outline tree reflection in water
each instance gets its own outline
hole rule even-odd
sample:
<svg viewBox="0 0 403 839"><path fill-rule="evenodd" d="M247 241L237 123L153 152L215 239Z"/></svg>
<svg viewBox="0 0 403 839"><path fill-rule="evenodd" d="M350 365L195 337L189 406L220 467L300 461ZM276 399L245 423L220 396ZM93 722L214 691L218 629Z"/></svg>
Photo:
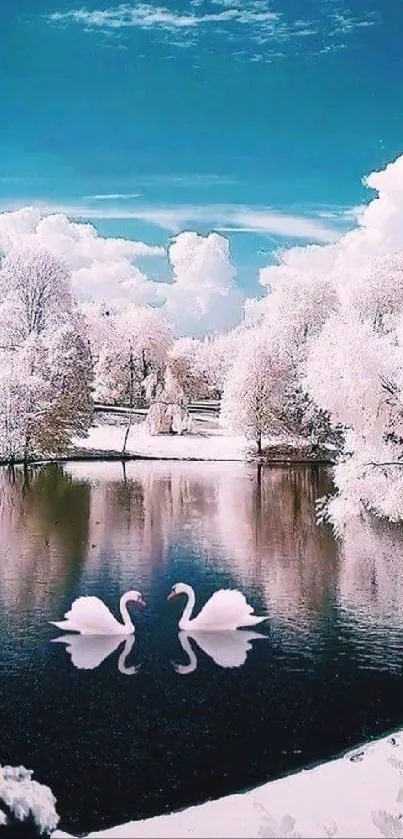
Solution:
<svg viewBox="0 0 403 839"><path fill-rule="evenodd" d="M123 464L116 463L75 463L34 467L28 473L18 467L0 470L0 529L2 560L0 567L3 605L17 612L21 603L42 609L43 621L54 617L61 597L68 597L79 584L91 586L100 573L118 591L134 581L146 592L156 568L170 570L173 546L190 554L202 555L206 567L214 567L229 584L254 591L275 622L291 633L311 633L331 606L337 603L352 620L359 615L360 625L399 627L403 617L403 540L400 526L382 524L367 517L347 522L342 541L338 543L327 526L315 523L315 500L331 491L330 471L322 467L287 467L265 468L244 464L142 461Z"/></svg>

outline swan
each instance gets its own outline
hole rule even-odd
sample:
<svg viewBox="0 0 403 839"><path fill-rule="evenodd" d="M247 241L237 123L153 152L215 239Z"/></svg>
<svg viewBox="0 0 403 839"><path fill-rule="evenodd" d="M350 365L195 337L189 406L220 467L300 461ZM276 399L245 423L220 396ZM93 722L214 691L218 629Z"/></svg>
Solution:
<svg viewBox="0 0 403 839"><path fill-rule="evenodd" d="M125 661L132 649L134 642L134 635L126 635L84 635L75 633L63 635L55 639L52 639L52 643L62 643L66 645L66 652L70 654L71 661L76 669L94 670L124 642L125 646L120 655L118 661L118 668L119 672L125 675L134 675L139 671L141 664L130 667L125 666Z"/></svg>
<svg viewBox="0 0 403 839"><path fill-rule="evenodd" d="M102 600L97 597L91 596L80 597L73 602L70 610L65 615L66 620L60 622L50 621L51 624L62 630L80 633L84 635L129 635L134 633L134 626L129 615L126 604L130 601L145 606L145 602L140 592L136 591L127 591L120 599L119 607L123 621L123 625L116 619Z"/></svg>
<svg viewBox="0 0 403 839"><path fill-rule="evenodd" d="M252 647L252 641L260 639L267 640L266 636L256 632L240 630L233 631L207 632L200 631L193 633L182 631L178 632L178 638L183 650L189 656L189 662L186 666L171 662L176 672L183 675L193 672L197 667L197 657L190 643L191 638L204 653L210 657L220 668L239 668L245 664L249 651Z"/></svg>
<svg viewBox="0 0 403 839"><path fill-rule="evenodd" d="M270 616L256 616L252 614L254 610L247 602L243 593L234 589L222 589L215 592L210 598L195 618L190 619L195 605L195 594L193 589L190 585L183 583L178 583L173 586L167 599L170 600L182 594L187 596L188 600L178 625L180 630L197 631L220 631L235 630L241 627L253 626L267 619Z"/></svg>

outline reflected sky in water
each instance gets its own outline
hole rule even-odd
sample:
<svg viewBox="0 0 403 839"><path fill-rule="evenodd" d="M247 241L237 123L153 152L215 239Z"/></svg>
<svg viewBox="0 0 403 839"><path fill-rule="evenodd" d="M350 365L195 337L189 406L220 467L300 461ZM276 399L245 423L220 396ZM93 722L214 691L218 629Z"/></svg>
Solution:
<svg viewBox="0 0 403 839"><path fill-rule="evenodd" d="M328 471L320 467L259 469L243 464L141 462L125 464L75 463L37 468L24 478L23 470L0 471L0 705L1 763L28 765L56 794L63 828L85 831L167 811L244 789L335 754L403 723L403 535L401 529L361 519L348 526L342 543L337 544L328 528L315 525L314 501L332 489ZM165 602L173 582L191 583L201 606L217 587L240 587L259 614L270 615L257 632L177 634L181 604ZM47 621L60 620L74 598L86 593L100 596L117 617L120 594L135 587L147 598L147 610L128 605L136 626L136 639L64 637Z"/></svg>

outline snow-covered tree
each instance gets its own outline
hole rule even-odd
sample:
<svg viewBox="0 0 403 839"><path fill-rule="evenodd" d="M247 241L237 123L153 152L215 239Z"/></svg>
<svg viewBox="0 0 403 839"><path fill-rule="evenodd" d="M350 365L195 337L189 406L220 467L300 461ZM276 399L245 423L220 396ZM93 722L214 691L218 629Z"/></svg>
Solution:
<svg viewBox="0 0 403 839"><path fill-rule="evenodd" d="M50 384L50 371L47 364L46 354L41 344L34 338L29 338L20 349L1 353L0 374L0 449L2 457L8 460L28 459L33 451L42 452L42 442L45 436L51 409L52 390Z"/></svg>
<svg viewBox="0 0 403 839"><path fill-rule="evenodd" d="M262 451L262 434L279 430L279 425L273 411L276 401L275 395L277 382L283 378L284 360L279 353L275 353L263 330L257 329L249 333L238 359L231 368L225 383L221 412L221 424L233 432L243 434L256 441L258 454Z"/></svg>
<svg viewBox="0 0 403 839"><path fill-rule="evenodd" d="M63 447L72 434L79 436L85 435L91 422L93 414L93 401L92 397L93 377L93 367L90 346L80 319L76 317L68 324L46 336L45 345L48 357L47 361L50 371L50 381L52 389L52 403L59 430L60 443L58 448Z"/></svg>
<svg viewBox="0 0 403 839"><path fill-rule="evenodd" d="M160 310L147 306L130 305L117 315L115 322L115 327L121 342L120 346L124 366L127 371L129 404L133 405L135 400L136 388L144 392L144 382L152 372L159 378L163 375L167 354L173 340L172 327L161 314Z"/></svg>
<svg viewBox="0 0 403 839"><path fill-rule="evenodd" d="M403 253L393 253L367 261L350 278L336 277L335 284L338 294L339 304L310 347L307 360L305 384L316 403L329 413L332 422L346 427L344 456L335 469L335 480L339 491L328 507L333 523L340 528L346 515L359 514L365 508L393 520L403 518Z"/></svg>
<svg viewBox="0 0 403 839"><path fill-rule="evenodd" d="M0 306L1 339L0 354L0 448L3 458L28 460L32 455L56 454L64 452L73 434L85 434L90 424L92 415L92 360L82 320L77 311L70 285L69 275L62 262L43 250L22 248L12 250L3 261L0 270L0 288L2 299Z"/></svg>
<svg viewBox="0 0 403 839"><path fill-rule="evenodd" d="M52 455L65 453L73 435L85 435L91 422L92 416L91 384L92 366L87 344L72 327L65 327L52 335L32 336L17 350L2 353L0 357L0 448L1 456L10 460L30 459L34 455Z"/></svg>
<svg viewBox="0 0 403 839"><path fill-rule="evenodd" d="M307 437L317 443L339 440L339 435L332 427L327 412L317 407L313 398L309 396L302 384L306 361L310 345L337 304L337 297L330 283L310 277L300 277L291 271L280 271L280 280L264 303L259 303L259 318L250 318L243 327L232 331L223 344L231 361L231 366L224 380L224 391L222 409L222 421L231 428L250 433L250 422L262 431ZM248 382L248 366L250 370L250 377Z"/></svg>
<svg viewBox="0 0 403 839"><path fill-rule="evenodd" d="M208 346L206 342L190 337L186 337L176 340L169 352L168 359L171 373L181 387L188 401L207 398L214 393L214 381L211 377L211 372L208 365Z"/></svg>
<svg viewBox="0 0 403 839"><path fill-rule="evenodd" d="M216 335L207 337L203 343L203 349L201 352L201 361L206 372L212 397L218 398L222 395L226 378L237 358L241 352L249 333L255 328L256 324L250 321L244 320L241 324L226 332Z"/></svg>
<svg viewBox="0 0 403 839"><path fill-rule="evenodd" d="M171 371L171 363L168 361L164 376L164 382L158 384L149 409L146 420L146 424L150 434L154 435L161 434L181 434L192 431L192 421L187 407L185 394L183 389L175 375L175 370Z"/></svg>
<svg viewBox="0 0 403 839"><path fill-rule="evenodd" d="M4 346L13 346L18 345L32 334L40 335L45 329L51 329L69 320L73 310L73 299L69 274L66 265L45 249L22 247L16 247L3 259L0 270L0 343Z"/></svg>
<svg viewBox="0 0 403 839"><path fill-rule="evenodd" d="M116 315L116 308L104 302L100 303L93 301L78 301L78 310L83 319L84 327L86 335L90 343L94 365L98 360L99 356L105 346L107 346L115 342L114 333L114 318Z"/></svg>
<svg viewBox="0 0 403 839"><path fill-rule="evenodd" d="M87 303L81 306L88 328L95 369L94 398L100 401L121 403L128 402L132 407L146 397L151 397L157 383L162 381L168 351L173 341L172 327L159 310L150 306L142 306L130 305L125 308L110 308L103 304Z"/></svg>

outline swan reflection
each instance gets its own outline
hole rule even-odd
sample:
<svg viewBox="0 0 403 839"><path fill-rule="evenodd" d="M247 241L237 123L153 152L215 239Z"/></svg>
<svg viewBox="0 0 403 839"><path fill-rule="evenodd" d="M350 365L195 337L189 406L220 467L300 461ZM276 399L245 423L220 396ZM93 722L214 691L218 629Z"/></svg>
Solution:
<svg viewBox="0 0 403 839"><path fill-rule="evenodd" d="M244 665L254 640L268 640L266 636L253 631L236 630L232 631L219 631L215 632L205 631L190 632L180 631L178 635L178 639L184 652L188 655L189 661L185 666L175 662L171 662L176 672L183 675L193 672L198 666L197 656L190 643L190 639L221 668L238 668Z"/></svg>
<svg viewBox="0 0 403 839"><path fill-rule="evenodd" d="M142 664L130 666L126 666L125 662L131 652L135 639L133 635L112 635L114 636L98 635L67 634L52 640L52 643L64 643L66 646L66 652L70 654L72 664L78 669L92 670L96 668L108 657L124 642L124 647L118 659L118 671L122 674L130 676L137 674Z"/></svg>

